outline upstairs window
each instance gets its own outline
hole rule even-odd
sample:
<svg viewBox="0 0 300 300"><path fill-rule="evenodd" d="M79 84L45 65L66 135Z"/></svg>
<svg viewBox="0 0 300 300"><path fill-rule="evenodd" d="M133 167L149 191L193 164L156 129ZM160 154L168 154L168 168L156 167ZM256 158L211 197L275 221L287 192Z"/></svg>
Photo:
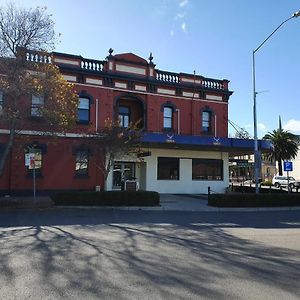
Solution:
<svg viewBox="0 0 300 300"><path fill-rule="evenodd" d="M163 110L163 125L164 129L172 129L173 125L173 109L171 107L165 106Z"/></svg>
<svg viewBox="0 0 300 300"><path fill-rule="evenodd" d="M76 153L75 172L76 176L87 176L88 174L88 169L89 155L89 151L85 149L83 150L77 150Z"/></svg>
<svg viewBox="0 0 300 300"><path fill-rule="evenodd" d="M119 120L120 126L125 128L129 127L130 119L130 112L129 107L125 106L119 106Z"/></svg>
<svg viewBox="0 0 300 300"><path fill-rule="evenodd" d="M202 114L202 131L206 133L208 133L212 131L211 124L211 119L212 113L209 111L203 111Z"/></svg>
<svg viewBox="0 0 300 300"><path fill-rule="evenodd" d="M4 98L3 91L0 90L0 114L2 114L4 106Z"/></svg>
<svg viewBox="0 0 300 300"><path fill-rule="evenodd" d="M31 116L34 117L42 117L43 115L44 101L44 97L42 96L32 95L31 113Z"/></svg>
<svg viewBox="0 0 300 300"><path fill-rule="evenodd" d="M79 124L80 123L88 123L90 119L90 100L91 99L87 98L80 97L79 100L78 107L78 111L77 116Z"/></svg>

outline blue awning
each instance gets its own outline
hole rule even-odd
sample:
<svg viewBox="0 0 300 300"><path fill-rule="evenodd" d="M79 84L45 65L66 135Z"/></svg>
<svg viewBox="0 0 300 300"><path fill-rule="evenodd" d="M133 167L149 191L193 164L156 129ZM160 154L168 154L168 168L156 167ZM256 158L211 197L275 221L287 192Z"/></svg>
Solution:
<svg viewBox="0 0 300 300"><path fill-rule="evenodd" d="M221 138L217 137L190 136L192 135L179 135L168 133L145 133L141 140L143 143L147 143L151 147L171 148L184 149L199 150L201 149L206 150L221 151L239 154L250 154L254 152L254 139ZM272 147L272 142L265 140L258 140L258 146L260 151L265 152L269 151Z"/></svg>

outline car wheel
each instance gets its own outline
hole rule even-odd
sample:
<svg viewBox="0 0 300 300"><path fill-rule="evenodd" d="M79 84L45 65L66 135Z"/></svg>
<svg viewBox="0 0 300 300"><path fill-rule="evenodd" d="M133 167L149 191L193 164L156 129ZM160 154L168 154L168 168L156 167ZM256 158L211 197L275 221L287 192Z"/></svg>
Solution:
<svg viewBox="0 0 300 300"><path fill-rule="evenodd" d="M279 188L280 186L281 185L277 182L274 184L276 188Z"/></svg>
<svg viewBox="0 0 300 300"><path fill-rule="evenodd" d="M289 185L291 189L295 189L293 188L295 187L293 183L292 183Z"/></svg>

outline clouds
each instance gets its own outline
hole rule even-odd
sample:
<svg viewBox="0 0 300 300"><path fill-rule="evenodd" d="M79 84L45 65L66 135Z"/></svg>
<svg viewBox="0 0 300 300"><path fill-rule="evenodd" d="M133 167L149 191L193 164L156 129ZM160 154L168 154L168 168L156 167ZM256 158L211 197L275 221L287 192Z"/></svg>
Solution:
<svg viewBox="0 0 300 300"><path fill-rule="evenodd" d="M175 20L173 27L170 31L170 34L173 38L174 34L175 36L176 28L179 28L182 33L186 34L187 32L187 25L186 21L187 17L187 9L189 4L189 0L180 0L177 5L176 9L176 13L174 17L174 22Z"/></svg>
<svg viewBox="0 0 300 300"><path fill-rule="evenodd" d="M293 133L298 134L300 133L300 120L291 119L289 120L285 123L284 124L283 126L284 130L287 130Z"/></svg>
<svg viewBox="0 0 300 300"><path fill-rule="evenodd" d="M262 123L258 123L258 130L262 131L263 132L267 132L267 126L266 125Z"/></svg>
<svg viewBox="0 0 300 300"><path fill-rule="evenodd" d="M188 0L183 0L179 3L179 7L184 7L188 5Z"/></svg>

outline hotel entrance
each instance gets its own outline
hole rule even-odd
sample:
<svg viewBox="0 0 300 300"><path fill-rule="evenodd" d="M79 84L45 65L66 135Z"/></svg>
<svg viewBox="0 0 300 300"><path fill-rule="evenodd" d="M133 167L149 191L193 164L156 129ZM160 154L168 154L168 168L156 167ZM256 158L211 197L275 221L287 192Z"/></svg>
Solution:
<svg viewBox="0 0 300 300"><path fill-rule="evenodd" d="M124 188L125 181L128 180L133 180L136 178L135 173L135 163L129 162L116 162L114 163L113 174L113 178L112 189L115 190L120 190Z"/></svg>

